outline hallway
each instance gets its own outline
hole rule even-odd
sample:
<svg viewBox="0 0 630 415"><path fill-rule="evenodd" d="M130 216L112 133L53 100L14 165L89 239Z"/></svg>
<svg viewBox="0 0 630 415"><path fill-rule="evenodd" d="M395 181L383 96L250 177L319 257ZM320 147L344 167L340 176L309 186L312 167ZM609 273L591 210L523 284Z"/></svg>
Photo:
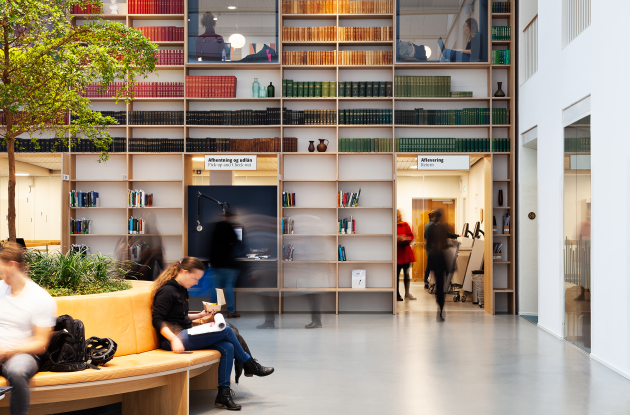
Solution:
<svg viewBox="0 0 630 415"><path fill-rule="evenodd" d="M250 315L231 320L241 331L254 355L262 364L275 366L276 372L268 378L241 378L241 385L233 384L236 402L243 405L243 414L428 414L432 415L489 414L607 414L627 414L630 407L630 381L589 358L586 354L546 333L524 319L516 316L491 316L484 313L446 312L446 323L436 324L434 312L398 315L323 315L323 329L306 330L302 327L310 321L309 315L282 315L276 321L277 330L258 330L254 327L262 322L262 316ZM215 392L191 392L190 413L197 415L224 412L213 407Z"/></svg>

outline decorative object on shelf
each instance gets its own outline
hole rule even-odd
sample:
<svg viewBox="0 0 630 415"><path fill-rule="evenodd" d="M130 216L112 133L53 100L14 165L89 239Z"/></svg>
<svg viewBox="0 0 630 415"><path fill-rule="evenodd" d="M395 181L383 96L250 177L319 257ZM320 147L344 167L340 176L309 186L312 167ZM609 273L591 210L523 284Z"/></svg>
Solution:
<svg viewBox="0 0 630 415"><path fill-rule="evenodd" d="M503 90L502 89L502 82L497 82L498 84L498 88L494 95L494 97L504 97L506 96Z"/></svg>
<svg viewBox="0 0 630 415"><path fill-rule="evenodd" d="M498 234L497 222L496 221L496 216L493 216L493 234Z"/></svg>
<svg viewBox="0 0 630 415"><path fill-rule="evenodd" d="M111 5L109 7L112 15L116 15L119 14L117 2L117 0L110 0Z"/></svg>
<svg viewBox="0 0 630 415"><path fill-rule="evenodd" d="M314 141L309 141L308 151L310 152L314 152L315 150Z"/></svg>
<svg viewBox="0 0 630 415"><path fill-rule="evenodd" d="M498 206L501 207L503 206L504 199L503 198L503 193L501 189L498 192Z"/></svg>
<svg viewBox="0 0 630 415"><path fill-rule="evenodd" d="M259 98L266 98L267 96L267 89L263 87L259 89Z"/></svg>
<svg viewBox="0 0 630 415"><path fill-rule="evenodd" d="M259 96L260 85L258 81L258 78L255 78L252 87L252 91L253 95L251 95L255 98L258 98Z"/></svg>
<svg viewBox="0 0 630 415"><path fill-rule="evenodd" d="M510 232L510 215L509 213L505 213L503 217L503 233L505 234L509 234Z"/></svg>
<svg viewBox="0 0 630 415"><path fill-rule="evenodd" d="M503 244L501 243L494 243L493 246L493 251L492 256L493 262L501 262L502 260L502 248Z"/></svg>
<svg viewBox="0 0 630 415"><path fill-rule="evenodd" d="M352 270L352 288L355 289L365 289L366 287L366 270Z"/></svg>
<svg viewBox="0 0 630 415"><path fill-rule="evenodd" d="M317 146L317 151L320 152L326 152L327 148L328 143L329 145L329 140L325 139L319 139L320 143ZM325 141L326 143L323 142Z"/></svg>
<svg viewBox="0 0 630 415"><path fill-rule="evenodd" d="M275 97L275 88L272 83L271 81L270 84L267 88L267 97Z"/></svg>

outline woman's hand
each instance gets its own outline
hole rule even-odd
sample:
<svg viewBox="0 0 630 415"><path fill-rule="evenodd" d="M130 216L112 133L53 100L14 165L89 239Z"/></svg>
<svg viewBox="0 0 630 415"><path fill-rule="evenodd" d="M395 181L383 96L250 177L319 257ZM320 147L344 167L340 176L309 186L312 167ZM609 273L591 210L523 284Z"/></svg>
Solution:
<svg viewBox="0 0 630 415"><path fill-rule="evenodd" d="M177 354L181 353L185 351L185 348L181 340L176 336L172 338L170 342L171 344L172 351Z"/></svg>

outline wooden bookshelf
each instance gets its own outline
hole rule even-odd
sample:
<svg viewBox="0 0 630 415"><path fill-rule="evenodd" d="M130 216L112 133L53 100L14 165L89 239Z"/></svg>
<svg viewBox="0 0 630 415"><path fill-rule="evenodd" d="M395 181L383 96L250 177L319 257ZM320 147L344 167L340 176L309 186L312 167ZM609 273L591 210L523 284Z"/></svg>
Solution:
<svg viewBox="0 0 630 415"><path fill-rule="evenodd" d="M393 314L397 312L395 269L396 245L394 236L396 200L396 157L435 153L406 153L394 151L393 144L399 131L416 129L418 134L427 134L426 129L455 129L461 131L487 130L489 138L509 137L511 152L448 153L482 157L487 166L486 171L486 210L494 215L510 213L513 222L509 234L492 235L490 214L486 216L486 265L486 298L485 309L488 313L503 312L515 313L515 253L514 204L515 200L514 171L515 125L513 121L508 125L437 126L431 125L305 125L211 126L196 125L158 126L127 125L114 127L123 131L112 135L134 138L157 136L164 130L179 134L186 144L186 137L201 137L205 128L214 136L239 131L248 137L260 129L263 136L298 137L298 152L257 153L278 159L278 253L282 256L282 246L297 240L323 246L321 257L311 258L306 255L293 261L273 260L278 262L277 285L272 288L237 288L237 301L247 301L245 295L261 292L276 292L279 312L292 311L285 301L284 292L320 292L334 299L335 311L339 312L344 296L371 293L387 303ZM246 88L238 89L235 98L139 98L129 104L118 104L117 108L127 111L143 110L142 105L160 105L169 110L191 110L209 104L213 110L241 104L240 108L273 106L295 108L343 109L373 103L373 108L406 108L410 105L424 106L433 103L459 103L464 107L478 102L482 106L508 108L514 118L515 65L492 65L490 51L494 48L510 49L515 61L515 41L492 41L488 35L488 62L458 63L400 63L395 61L389 65L282 65L282 49L303 46L324 46L339 51L346 47L365 46L386 47L395 50L396 41L329 41L315 42L283 41L281 29L282 25L311 25L341 26L357 20L356 26L364 26L367 20L378 20L375 26L392 25L395 38L397 21L395 13L377 14L282 14L279 9L278 48L278 63L189 63L185 52L185 64L156 66L156 70L167 72L172 79L182 83L193 70L216 71L230 70ZM94 153L63 153L62 172L71 176L62 186L62 249L65 253L71 244L87 235L70 235L68 218L89 214L110 222L144 212L158 214L170 227L164 233L169 262L187 255L187 187L193 184L192 157L206 152L150 153L134 152L110 153L110 158L120 160L121 170L98 176L87 176L83 158L96 157ZM393 83L397 73L422 75L423 71L445 70L455 77L466 76L467 71L484 71L487 75L487 92L483 96L461 97L282 97L282 79L313 80L345 81L355 79L370 79L371 70ZM91 186L110 186L122 192L138 187L156 189L166 185L164 197L154 197L156 205L152 208L128 208L125 204L95 208L70 208L67 195L70 190L92 190ZM392 146L387 152L377 153L338 152L338 138L361 137L352 133L354 129L367 132L376 129L385 133L376 137L391 138ZM383 201L377 206L337 207L335 194L338 190L351 191L351 184L362 184L363 190L376 185L389 188L373 187ZM186 1L184 15L104 15L106 19L120 20L130 26L136 21L148 20L184 22L185 42L155 42L165 46L188 47L188 6ZM283 235L280 225L281 216L312 215L331 228L316 232ZM495 265L489 257L495 239L508 246L503 261L495 266L507 269L506 290L494 284ZM282 207L282 190L303 194L310 192L328 196L326 204L307 202L304 206ZM374 271L376 285L363 290L351 290L347 273L355 266ZM151 160L154 164L154 173L159 173L160 157L170 158L177 167L166 176L137 175L133 167ZM329 286L292 288L301 272L313 270L330 276ZM252 71L259 71L261 88L271 80L276 87L276 97L251 98ZM333 225L337 219L352 216L358 220L358 234L340 235ZM307 152L308 141L327 136L330 142L327 153ZM110 243L112 249L117 238L133 238L120 232L88 235L90 241L104 237L103 247ZM492 13L489 1L488 19L515 27L514 13ZM303 159L314 169L312 174L297 174L295 159ZM346 246L348 261L338 261L336 247L341 244ZM493 198L500 187L504 192L505 207L498 207ZM370 168L374 163L386 166L378 177L370 176ZM493 97L497 81L503 82L506 97ZM507 309L495 309L498 296L508 296ZM92 98L94 104L113 105L113 98ZM364 173L363 176L349 176L347 166ZM175 199L183 200L181 206L172 206ZM75 22L87 16L74 15ZM499 175L497 164L504 166ZM381 259L371 254L386 255ZM305 199L297 196L298 203Z"/></svg>

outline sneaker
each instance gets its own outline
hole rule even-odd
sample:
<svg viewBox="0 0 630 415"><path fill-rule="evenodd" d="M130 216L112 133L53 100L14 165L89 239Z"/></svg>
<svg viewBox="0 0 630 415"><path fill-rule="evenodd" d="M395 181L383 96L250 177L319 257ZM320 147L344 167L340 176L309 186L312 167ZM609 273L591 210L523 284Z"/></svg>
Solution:
<svg viewBox="0 0 630 415"><path fill-rule="evenodd" d="M240 314L239 314L235 312L234 313L228 312L228 318L236 318L240 317Z"/></svg>
<svg viewBox="0 0 630 415"><path fill-rule="evenodd" d="M322 328L322 324L323 323L314 321L304 327L307 329L320 328Z"/></svg>
<svg viewBox="0 0 630 415"><path fill-rule="evenodd" d="M268 322L266 321L262 324L255 327L258 329L275 329L275 325L274 322Z"/></svg>

